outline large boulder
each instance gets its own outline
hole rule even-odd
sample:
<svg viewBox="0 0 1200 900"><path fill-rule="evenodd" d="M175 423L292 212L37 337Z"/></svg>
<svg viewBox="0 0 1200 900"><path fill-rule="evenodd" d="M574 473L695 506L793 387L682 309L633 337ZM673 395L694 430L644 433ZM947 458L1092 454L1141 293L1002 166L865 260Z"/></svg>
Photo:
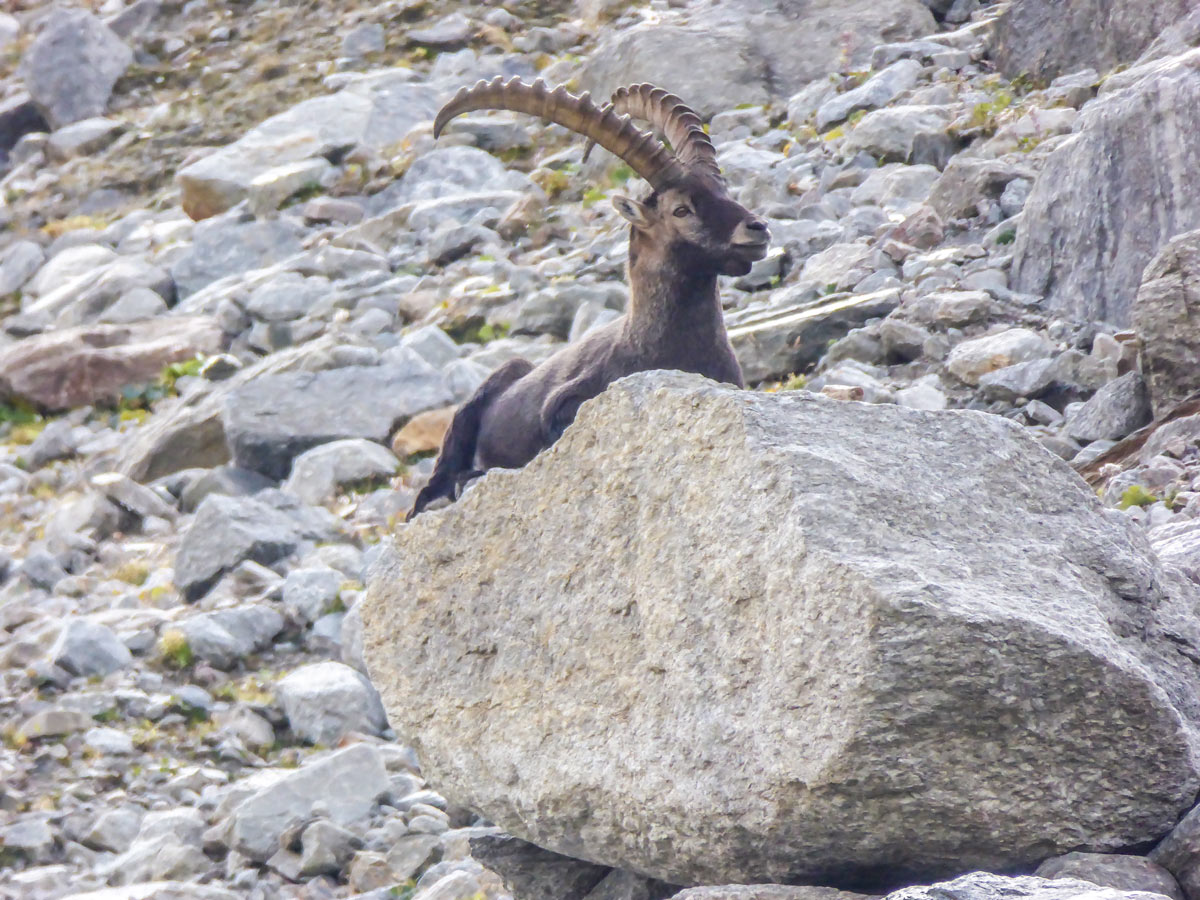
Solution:
<svg viewBox="0 0 1200 900"><path fill-rule="evenodd" d="M16 398L51 412L87 405L118 402L124 387L155 381L169 364L220 351L223 338L220 327L210 317L164 317L126 325L93 325L59 330L29 337L0 350L0 398Z"/></svg>
<svg viewBox="0 0 1200 900"><path fill-rule="evenodd" d="M1008 77L1026 74L1045 80L1090 67L1104 73L1120 64L1133 62L1164 28L1184 18L1194 6L1194 0L1060 0L1051 4L1041 0L1015 0L996 21L989 54Z"/></svg>
<svg viewBox="0 0 1200 900"><path fill-rule="evenodd" d="M1028 865L1067 849L1106 850L1147 842L1169 830L1197 790L1197 678L1184 654L1196 653L1195 599L1160 567L1141 534L1120 514L1106 514L1082 480L1018 426L998 417L837 402L802 392L749 394L681 373L653 372L625 378L585 406L560 442L518 472L491 472L450 509L426 514L401 529L373 572L363 610L366 662L397 733L415 745L431 784L514 834L556 852L684 885L803 880L835 885Z"/></svg>
<svg viewBox="0 0 1200 900"><path fill-rule="evenodd" d="M1022 292L1045 295L1047 307L1081 320L1129 326L1132 306L1145 267L1166 241L1185 231L1200 227L1200 180L1191 175L1200 169L1200 142L1182 138L1200 132L1200 49L1184 55L1150 63L1112 78L1099 98L1085 106L1078 119L1077 133L1052 152L1030 192L1014 247L1012 286Z"/></svg>
<svg viewBox="0 0 1200 900"><path fill-rule="evenodd" d="M1200 388L1200 368L1196 363L1200 356L1200 230L1181 235L1170 241L1154 258L1146 269L1132 311L1132 324L1143 343L1143 372L1146 378L1154 414L1159 417Z"/></svg>
<svg viewBox="0 0 1200 900"><path fill-rule="evenodd" d="M731 0L689 12L686 16L667 13L652 23L640 24L607 37L585 64L581 79L585 88L603 97L619 86L645 80L666 86L704 116L745 103L760 104L787 97L812 81L844 67L868 68L873 47L883 43L908 40L936 30L930 10L914 0Z"/></svg>
<svg viewBox="0 0 1200 900"><path fill-rule="evenodd" d="M104 114L115 84L133 60L133 51L97 17L85 9L54 9L47 17L45 26L21 61L19 72L32 99L48 123L54 128Z"/></svg>

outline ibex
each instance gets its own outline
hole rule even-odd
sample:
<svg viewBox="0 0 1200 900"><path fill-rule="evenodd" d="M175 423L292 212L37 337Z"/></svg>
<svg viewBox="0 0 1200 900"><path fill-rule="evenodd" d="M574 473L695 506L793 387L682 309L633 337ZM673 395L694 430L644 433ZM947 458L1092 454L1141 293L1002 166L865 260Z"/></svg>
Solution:
<svg viewBox="0 0 1200 900"><path fill-rule="evenodd" d="M550 92L540 80L532 85L498 79L463 89L439 111L432 130L436 138L453 118L472 109L505 109L537 115L580 134L619 157L653 189L643 201L616 195L611 202L631 226L628 260L629 308L624 316L593 331L536 367L524 359L513 359L494 371L454 416L429 481L416 498L409 521L437 498L453 498L466 482L493 467L519 468L558 439L583 403L623 376L650 369L678 369L744 387L742 374L727 337L717 290L718 275L743 275L766 254L770 236L765 221L735 202L727 193L712 144L696 114L671 93L647 84L618 89L607 107L598 108L587 95L574 96L561 86ZM644 119L671 144L637 128L631 119Z"/></svg>

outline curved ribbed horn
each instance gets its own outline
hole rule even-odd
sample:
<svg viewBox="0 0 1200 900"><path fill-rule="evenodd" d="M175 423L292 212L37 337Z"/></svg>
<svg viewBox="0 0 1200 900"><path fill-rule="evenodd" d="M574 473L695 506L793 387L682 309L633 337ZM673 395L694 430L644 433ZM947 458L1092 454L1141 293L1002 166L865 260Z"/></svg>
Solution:
<svg viewBox="0 0 1200 900"><path fill-rule="evenodd" d="M560 86L551 91L540 79L529 86L515 77L506 82L498 77L489 82L481 81L471 88L463 88L439 112L435 120L433 132L435 139L453 118L465 112L482 109L504 109L536 115L581 134L620 158L657 190L677 181L683 174L682 167L671 152L652 134L638 129L627 116L618 115L610 107L600 110L587 93L576 97Z"/></svg>
<svg viewBox="0 0 1200 900"><path fill-rule="evenodd" d="M617 89L612 96L611 107L616 114L629 116L649 122L654 129L662 134L670 144L677 159L687 170L703 172L720 179L721 175L714 146L704 130L701 118L676 95L650 84L643 83Z"/></svg>

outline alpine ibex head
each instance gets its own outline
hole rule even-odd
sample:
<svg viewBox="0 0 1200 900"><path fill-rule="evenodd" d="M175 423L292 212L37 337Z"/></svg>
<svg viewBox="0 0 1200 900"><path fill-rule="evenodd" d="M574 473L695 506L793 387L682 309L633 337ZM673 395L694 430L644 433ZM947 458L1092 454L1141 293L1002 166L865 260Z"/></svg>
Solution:
<svg viewBox="0 0 1200 900"><path fill-rule="evenodd" d="M541 80L530 86L515 78L507 81L498 78L461 90L438 114L434 127L435 138L450 120L468 110L505 109L536 115L575 131L619 157L652 186L652 192L640 201L620 194L612 199L617 210L631 225L630 264L640 257L653 257L671 271L712 271L727 275L744 275L766 253L770 238L765 221L730 198L716 160L716 152L697 115L673 94L645 83L617 90L606 107L597 107L587 94L573 96L561 86L551 91ZM668 143L634 126L633 119L646 120Z"/></svg>

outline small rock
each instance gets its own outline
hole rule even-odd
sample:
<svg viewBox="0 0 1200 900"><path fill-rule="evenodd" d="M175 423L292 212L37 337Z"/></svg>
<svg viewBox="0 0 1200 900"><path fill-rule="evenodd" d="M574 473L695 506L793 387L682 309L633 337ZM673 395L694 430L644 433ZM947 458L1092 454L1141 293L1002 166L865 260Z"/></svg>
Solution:
<svg viewBox="0 0 1200 900"><path fill-rule="evenodd" d="M392 450L398 458L406 458L416 454L434 452L440 449L446 432L449 428L458 407L447 407L442 409L425 411L411 418L392 438Z"/></svg>
<svg viewBox="0 0 1200 900"><path fill-rule="evenodd" d="M440 48L451 48L465 44L473 34L474 28L470 20L460 13L452 13L432 23L408 31L407 37L410 42Z"/></svg>
<svg viewBox="0 0 1200 900"><path fill-rule="evenodd" d="M1080 441L1119 440L1149 422L1152 416L1146 385L1141 375L1135 372L1131 372L1116 379L1103 387L1072 415L1067 417L1066 432Z"/></svg>
<svg viewBox="0 0 1200 900"><path fill-rule="evenodd" d="M311 623L327 613L338 603L341 588L346 579L342 573L330 568L301 568L290 571L283 582L282 595L284 605L296 618L305 623Z"/></svg>
<svg viewBox="0 0 1200 900"><path fill-rule="evenodd" d="M44 261L44 252L38 244L28 240L19 240L8 246L0 262L0 295L8 295L20 289L41 267Z"/></svg>
<svg viewBox="0 0 1200 900"><path fill-rule="evenodd" d="M282 490L293 494L309 505L320 505L333 499L343 486L389 478L399 470L400 464L395 455L385 447L366 439L349 439L322 444L297 456L292 463L291 472Z"/></svg>
<svg viewBox="0 0 1200 900"><path fill-rule="evenodd" d="M81 731L93 724L92 720L81 711L52 707L33 714L18 727L15 733L16 738L21 741L49 737L59 737Z"/></svg>
<svg viewBox="0 0 1200 900"><path fill-rule="evenodd" d="M112 142L125 128L124 124L116 120L100 117L95 117L82 120L60 128L50 135L46 145L47 157L61 162L77 156L89 155L102 149Z"/></svg>
<svg viewBox="0 0 1200 900"><path fill-rule="evenodd" d="M1123 891L1145 892L1164 895L1176 900L1185 900L1184 895L1174 877L1166 869L1146 857L1122 854L1106 854L1074 852L1047 860L1038 867L1034 874L1039 877L1051 879L1076 879Z"/></svg>
<svg viewBox="0 0 1200 900"><path fill-rule="evenodd" d="M361 59L372 54L382 52L386 45L384 28L381 24L367 23L358 26L347 33L342 40L341 51L343 56L352 59Z"/></svg>
<svg viewBox="0 0 1200 900"><path fill-rule="evenodd" d="M1050 356L1053 346L1040 334L1024 328L1015 328L963 342L953 348L947 360L947 369L964 383L978 385L982 375L1019 362Z"/></svg>
<svg viewBox="0 0 1200 900"><path fill-rule="evenodd" d="M281 680L276 687L276 694L294 733L302 739L314 743L332 745L351 732L376 734L386 728L386 720L381 703L375 690L363 675L342 663L327 661L300 667Z"/></svg>
<svg viewBox="0 0 1200 900"><path fill-rule="evenodd" d="M132 661L132 655L128 649L108 627L87 619L77 618L69 621L64 625L49 654L50 661L73 675L89 676L93 675L104 676L130 665Z"/></svg>
<svg viewBox="0 0 1200 900"><path fill-rule="evenodd" d="M51 125L56 128L91 117L103 115L116 82L133 60L133 52L103 22L87 10L56 8L46 17L46 24L21 61L19 72L32 98Z"/></svg>
<svg viewBox="0 0 1200 900"><path fill-rule="evenodd" d="M132 754L134 749L131 737L118 729L105 727L97 727L89 730L85 735L85 741L87 746L106 756L118 756Z"/></svg>

